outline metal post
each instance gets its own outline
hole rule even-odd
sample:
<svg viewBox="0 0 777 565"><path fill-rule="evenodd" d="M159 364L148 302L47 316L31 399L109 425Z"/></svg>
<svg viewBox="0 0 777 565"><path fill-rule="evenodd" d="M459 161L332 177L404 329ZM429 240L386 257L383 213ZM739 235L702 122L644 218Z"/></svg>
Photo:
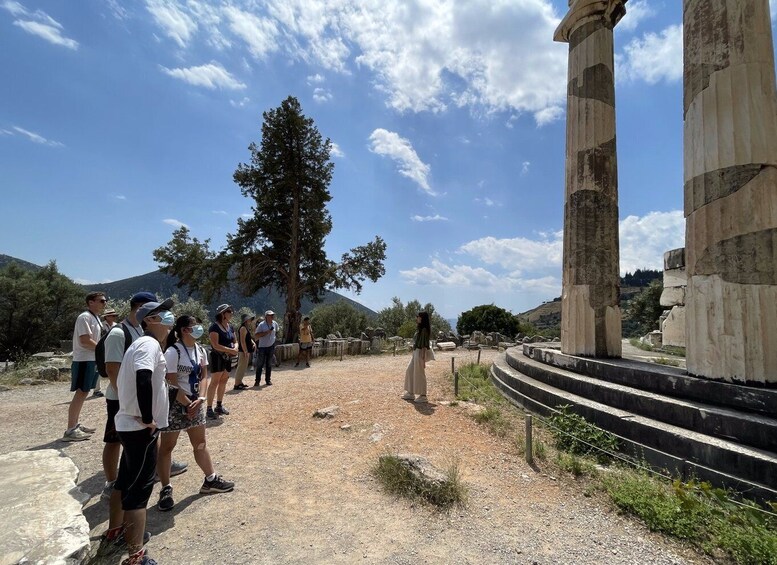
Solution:
<svg viewBox="0 0 777 565"><path fill-rule="evenodd" d="M459 375L458 371L454 371L454 394L455 398L458 398L459 390Z"/></svg>
<svg viewBox="0 0 777 565"><path fill-rule="evenodd" d="M526 449L525 447L526 455L526 459L527 463L531 465L533 462L532 422L532 415L527 414L525 420L526 429L525 431Z"/></svg>
<svg viewBox="0 0 777 565"><path fill-rule="evenodd" d="M480 364L481 352L483 351L480 349L478 349L477 362L478 366Z"/></svg>
<svg viewBox="0 0 777 565"><path fill-rule="evenodd" d="M345 347L345 346L344 342L341 342L340 346L340 360L342 363L343 359L343 355Z"/></svg>
<svg viewBox="0 0 777 565"><path fill-rule="evenodd" d="M453 356L451 359L451 370L452 374L455 374L455 359Z"/></svg>
<svg viewBox="0 0 777 565"><path fill-rule="evenodd" d="M397 343L398 342L394 341L393 348L393 356L396 356L396 353Z"/></svg>

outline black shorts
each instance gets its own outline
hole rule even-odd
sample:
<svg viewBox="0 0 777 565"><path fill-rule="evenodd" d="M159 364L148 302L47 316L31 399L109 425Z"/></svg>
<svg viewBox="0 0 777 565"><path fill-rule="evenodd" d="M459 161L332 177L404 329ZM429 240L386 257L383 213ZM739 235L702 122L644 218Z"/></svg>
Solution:
<svg viewBox="0 0 777 565"><path fill-rule="evenodd" d="M152 434L148 428L139 431L125 432L119 431L118 434L123 448L120 461L117 481L113 487L121 492L122 510L126 511L142 509L146 508L153 489L156 470L159 431L155 430Z"/></svg>
<svg viewBox="0 0 777 565"><path fill-rule="evenodd" d="M232 370L233 357L228 355L225 359L225 354L211 350L209 361L209 372L212 374L218 373L224 371L228 372Z"/></svg>
<svg viewBox="0 0 777 565"><path fill-rule="evenodd" d="M119 443L120 439L115 427L115 423L114 419L119 410L119 400L106 399L107 418L106 422L103 440L106 443Z"/></svg>

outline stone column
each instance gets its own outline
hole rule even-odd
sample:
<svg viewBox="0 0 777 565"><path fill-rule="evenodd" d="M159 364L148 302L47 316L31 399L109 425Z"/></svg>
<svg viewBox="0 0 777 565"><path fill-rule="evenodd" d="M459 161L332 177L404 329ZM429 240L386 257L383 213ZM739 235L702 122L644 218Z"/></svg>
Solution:
<svg viewBox="0 0 777 565"><path fill-rule="evenodd" d="M625 0L570 0L570 10L555 32L554 40L569 43L566 149L566 170L564 224L561 341L562 353L601 357L621 357L621 313L619 305L619 243L613 40L613 28L625 12Z"/></svg>
<svg viewBox="0 0 777 565"><path fill-rule="evenodd" d="M771 25L768 0L684 0L684 193L685 197L687 293L686 301L687 365L690 374L724 381L777 386L777 98Z"/></svg>

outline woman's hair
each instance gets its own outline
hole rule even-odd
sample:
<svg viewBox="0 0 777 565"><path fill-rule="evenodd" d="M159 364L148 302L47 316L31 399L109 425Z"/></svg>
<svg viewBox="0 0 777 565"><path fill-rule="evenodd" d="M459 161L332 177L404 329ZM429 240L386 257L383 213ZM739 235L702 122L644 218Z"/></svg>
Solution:
<svg viewBox="0 0 777 565"><path fill-rule="evenodd" d="M429 313L424 311L417 314L421 319L417 326L419 330L426 328L430 333L431 331Z"/></svg>
<svg viewBox="0 0 777 565"><path fill-rule="evenodd" d="M192 316L186 315L182 315L177 318L173 330L168 335L165 350L175 345L176 341L183 341L183 329L189 326L194 319Z"/></svg>

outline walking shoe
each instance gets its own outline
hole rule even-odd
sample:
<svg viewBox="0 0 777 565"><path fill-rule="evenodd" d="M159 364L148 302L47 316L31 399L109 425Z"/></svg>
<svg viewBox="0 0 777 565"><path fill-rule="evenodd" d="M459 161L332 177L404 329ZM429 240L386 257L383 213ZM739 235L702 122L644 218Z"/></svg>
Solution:
<svg viewBox="0 0 777 565"><path fill-rule="evenodd" d="M120 550L126 549L127 543L125 536L126 529L122 528L121 532L112 540L107 539L107 533L102 535L100 539L100 548L98 552L103 548L111 547ZM151 532L145 531L143 538L143 545L147 544L151 538Z"/></svg>
<svg viewBox="0 0 777 565"><path fill-rule="evenodd" d="M163 512L169 511L173 508L174 504L174 500L172 495L173 491L172 487L173 486L169 485L162 488L160 492L158 504L158 509Z"/></svg>
<svg viewBox="0 0 777 565"><path fill-rule="evenodd" d="M93 397L103 397L104 395L105 394L101 391L94 391L93 393Z"/></svg>
<svg viewBox="0 0 777 565"><path fill-rule="evenodd" d="M258 381L256 381L253 386L255 388L259 388L261 385L262 384Z"/></svg>
<svg viewBox="0 0 777 565"><path fill-rule="evenodd" d="M187 471L188 467L187 463L172 461L171 466L170 476L173 477L181 474Z"/></svg>
<svg viewBox="0 0 777 565"><path fill-rule="evenodd" d="M84 425L80 423L76 425L79 429L88 434L93 434L96 432L96 428L92 428L84 426Z"/></svg>
<svg viewBox="0 0 777 565"><path fill-rule="evenodd" d="M309 367L311 366L309 362L306 362L305 366L306 364L306 367L310 368Z"/></svg>
<svg viewBox="0 0 777 565"><path fill-rule="evenodd" d="M217 475L212 482L205 479L199 493L204 494L218 493L231 492L234 488L234 482L225 481L221 476Z"/></svg>
<svg viewBox="0 0 777 565"><path fill-rule="evenodd" d="M413 401L416 403L423 404L428 403L428 400L426 395L420 395Z"/></svg>
<svg viewBox="0 0 777 565"><path fill-rule="evenodd" d="M219 420L220 416L214 412L213 408L212 407L208 407L206 413L207 418L213 420Z"/></svg>
<svg viewBox="0 0 777 565"><path fill-rule="evenodd" d="M121 565L158 565L156 561L147 554L144 549L141 554L139 551L139 555L130 555L128 558L121 562Z"/></svg>
<svg viewBox="0 0 777 565"><path fill-rule="evenodd" d="M402 396L401 394L401 399L406 400L413 401L415 397L414 396L413 394L405 392Z"/></svg>
<svg viewBox="0 0 777 565"><path fill-rule="evenodd" d="M226 408L221 405L217 405L214 411L215 411L216 414L225 415L229 415L230 413Z"/></svg>
<svg viewBox="0 0 777 565"><path fill-rule="evenodd" d="M294 367L298 367L299 366L299 362L295 363Z"/></svg>
<svg viewBox="0 0 777 565"><path fill-rule="evenodd" d="M273 384L270 380L266 380L265 384L267 385L265 386L269 386Z"/></svg>
<svg viewBox="0 0 777 565"><path fill-rule="evenodd" d="M91 435L83 431L79 426L70 431L66 431L60 441L70 442L74 442L88 440L91 438Z"/></svg>
<svg viewBox="0 0 777 565"><path fill-rule="evenodd" d="M233 390L241 390L249 388L245 383L241 383L234 385Z"/></svg>
<svg viewBox="0 0 777 565"><path fill-rule="evenodd" d="M102 491L100 496L101 500L110 500L112 493L113 493L115 481L107 481Z"/></svg>

